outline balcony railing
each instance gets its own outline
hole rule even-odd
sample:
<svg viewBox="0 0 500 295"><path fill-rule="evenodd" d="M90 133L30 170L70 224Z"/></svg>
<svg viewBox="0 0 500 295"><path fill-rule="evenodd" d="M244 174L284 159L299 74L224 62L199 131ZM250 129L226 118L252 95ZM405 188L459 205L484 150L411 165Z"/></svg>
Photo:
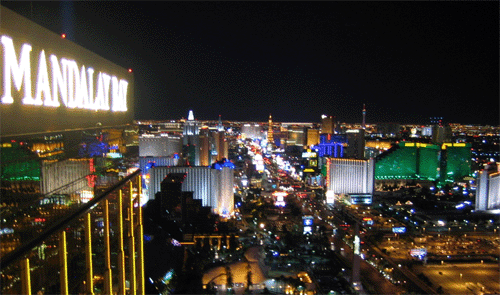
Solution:
<svg viewBox="0 0 500 295"><path fill-rule="evenodd" d="M0 261L1 283L1 294L145 294L144 250L143 243L142 210L140 205L141 187L141 175L139 169L102 192L88 202L73 210L68 211L40 232L32 231L35 235L29 240L3 256Z"/></svg>

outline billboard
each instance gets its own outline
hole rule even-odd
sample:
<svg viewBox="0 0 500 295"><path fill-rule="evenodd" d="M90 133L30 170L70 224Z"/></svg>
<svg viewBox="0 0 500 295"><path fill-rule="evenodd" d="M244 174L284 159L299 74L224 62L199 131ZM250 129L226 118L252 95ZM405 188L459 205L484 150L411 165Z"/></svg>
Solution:
<svg viewBox="0 0 500 295"><path fill-rule="evenodd" d="M307 215L309 216L304 216L302 217L303 221L303 234L308 234L312 233L314 217Z"/></svg>
<svg viewBox="0 0 500 295"><path fill-rule="evenodd" d="M427 249L425 248L413 248L415 249L410 249L410 256L415 257L421 260L427 255Z"/></svg>
<svg viewBox="0 0 500 295"><path fill-rule="evenodd" d="M44 28L2 6L0 18L0 104L2 135L14 135L84 128L114 126L132 123L133 115L133 74L126 69L114 64L98 55Z"/></svg>
<svg viewBox="0 0 500 295"><path fill-rule="evenodd" d="M393 227L392 230L393 233L396 233L401 234L406 232L406 227Z"/></svg>
<svg viewBox="0 0 500 295"><path fill-rule="evenodd" d="M332 190L328 190L326 193L326 203L329 204L334 204L335 196L334 192Z"/></svg>

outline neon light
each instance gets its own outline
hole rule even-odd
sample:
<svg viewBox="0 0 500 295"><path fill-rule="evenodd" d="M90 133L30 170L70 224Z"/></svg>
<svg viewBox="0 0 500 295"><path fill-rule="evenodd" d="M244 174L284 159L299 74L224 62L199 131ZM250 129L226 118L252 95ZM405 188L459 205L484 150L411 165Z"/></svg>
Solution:
<svg viewBox="0 0 500 295"><path fill-rule="evenodd" d="M1 39L4 54L3 59L4 63L3 72L3 94L0 103L7 104L15 103L12 94L13 85L18 92L23 88L24 94L21 104L50 107L58 107L62 105L67 108L72 108L92 110L111 110L115 112L127 112L127 94L128 82L103 72L98 72L96 81L93 77L94 70L83 65L79 68L76 61L64 58L58 58L55 54L51 54L49 58L51 66L51 75L49 75L45 50L41 50L38 56L38 70L34 78L31 74L31 56L32 46L26 43L21 46L18 60L15 49L13 39L2 34ZM35 99L32 95L32 80L36 82ZM94 84L98 85L94 98Z"/></svg>
<svg viewBox="0 0 500 295"><path fill-rule="evenodd" d="M86 177L88 181L88 186L91 187L95 187L95 180L97 176L92 174L96 171L94 165L94 159L91 158L89 162L90 168L90 174L86 176Z"/></svg>

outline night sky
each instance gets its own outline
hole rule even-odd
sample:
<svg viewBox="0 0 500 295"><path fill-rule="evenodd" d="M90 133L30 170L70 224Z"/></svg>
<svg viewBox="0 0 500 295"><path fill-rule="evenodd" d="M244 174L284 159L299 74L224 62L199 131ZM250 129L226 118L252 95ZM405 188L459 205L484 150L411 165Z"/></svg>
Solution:
<svg viewBox="0 0 500 295"><path fill-rule="evenodd" d="M217 121L219 113L224 120L266 121L271 112L275 121L319 122L321 114L335 116L341 122L361 122L363 102L367 107L367 123L392 122L428 124L430 116L441 116L451 123L499 125L499 2L208 2L31 2L2 2L3 5L57 33L66 33L69 39L123 67L133 69L135 80L136 119L181 119L192 109L197 119Z"/></svg>

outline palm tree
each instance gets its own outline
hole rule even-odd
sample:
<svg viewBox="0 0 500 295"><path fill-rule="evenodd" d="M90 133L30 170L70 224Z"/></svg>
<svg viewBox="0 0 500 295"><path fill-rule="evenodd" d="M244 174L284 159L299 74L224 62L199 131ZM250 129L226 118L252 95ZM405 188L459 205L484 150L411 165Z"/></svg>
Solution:
<svg viewBox="0 0 500 295"><path fill-rule="evenodd" d="M245 292L247 293L251 293L250 291L250 287L251 287L253 283L252 282L252 274L250 264L251 263L247 262L246 271L247 269L247 286Z"/></svg>

